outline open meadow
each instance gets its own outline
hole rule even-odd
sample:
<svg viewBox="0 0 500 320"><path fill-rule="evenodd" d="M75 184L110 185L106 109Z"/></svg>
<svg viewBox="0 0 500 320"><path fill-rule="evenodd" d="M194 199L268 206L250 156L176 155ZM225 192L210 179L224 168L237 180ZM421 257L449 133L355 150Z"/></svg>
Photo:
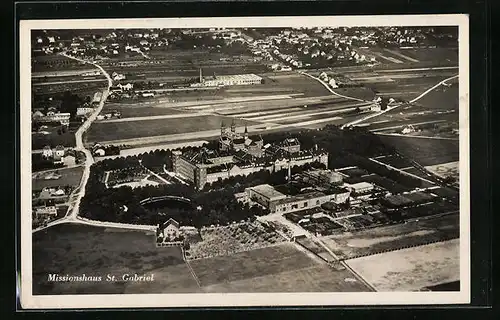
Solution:
<svg viewBox="0 0 500 320"><path fill-rule="evenodd" d="M348 260L347 264L356 272L379 291L385 292L390 291L418 291L424 288L444 283L454 282L460 280L460 270L459 259L460 251L458 239L451 240L400 250Z"/></svg>
<svg viewBox="0 0 500 320"><path fill-rule="evenodd" d="M155 236L144 232L86 226L71 224L62 224L33 234L33 293L37 295L58 294L115 294L124 293L126 284L122 282L48 282L48 274L100 276L105 278L108 273L120 277L125 273L134 274L155 273L155 277L158 281L179 283L183 283L181 291L185 291L192 284L197 287L196 282L191 283L185 278L189 278L190 274L182 259L181 249L177 248L156 248L155 243ZM148 282L143 282L139 288L134 289L137 293L150 290L147 286L154 284ZM168 286L161 290L169 290ZM171 290L176 291L175 286Z"/></svg>
<svg viewBox="0 0 500 320"><path fill-rule="evenodd" d="M44 179L46 173L37 173L32 179L32 190L41 190L46 187L71 186L75 187L79 185L81 180L84 168L83 166L76 166L78 167L67 168L63 168L49 171L52 173L56 172L62 176L58 179Z"/></svg>
<svg viewBox="0 0 500 320"><path fill-rule="evenodd" d="M295 292L318 291L365 291L369 290L347 270L335 270L320 262L315 261L305 253L297 249L294 244L287 243L270 247L243 252L224 257L216 257L191 261L190 263L202 286L204 292Z"/></svg>
<svg viewBox="0 0 500 320"><path fill-rule="evenodd" d="M340 259L351 259L355 257L374 254L385 251L395 250L406 247L425 244L432 242L457 238L459 237L459 214L451 214L440 217L410 221L406 223L375 228L352 232L346 232L322 238L322 240Z"/></svg>
<svg viewBox="0 0 500 320"><path fill-rule="evenodd" d="M408 136L396 136L380 135L379 137L383 142L393 146L402 154L407 157L416 161L423 166L429 166L457 161L459 160L459 140L424 139Z"/></svg>

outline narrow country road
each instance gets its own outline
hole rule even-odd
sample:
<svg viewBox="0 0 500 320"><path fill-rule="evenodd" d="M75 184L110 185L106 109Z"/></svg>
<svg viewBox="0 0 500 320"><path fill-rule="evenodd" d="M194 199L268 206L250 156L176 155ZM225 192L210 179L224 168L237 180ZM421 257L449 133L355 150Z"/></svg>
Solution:
<svg viewBox="0 0 500 320"><path fill-rule="evenodd" d="M385 113L393 110L403 105L404 104L399 104L389 107L385 110L375 113L360 119L354 121L343 125L341 128L343 129L347 127L362 123L363 122L369 119L376 117ZM459 75L458 74L443 80L438 83L425 91L421 94L408 102L413 103L417 101L435 89L443 85L446 85L448 81L452 80L459 77Z"/></svg>
<svg viewBox="0 0 500 320"><path fill-rule="evenodd" d="M322 80L308 73L301 71L298 72L301 74L307 76L319 82L328 90L333 94L340 97L350 100L352 100L362 102L371 102L354 97L352 97L340 94L336 92L326 83Z"/></svg>
<svg viewBox="0 0 500 320"><path fill-rule="evenodd" d="M60 53L65 57L85 63L88 63L93 65L99 69L107 79L109 85L103 91L100 103L93 113L89 117L78 129L75 134L76 142L75 150L84 152L86 157L85 166L81 181L79 187L79 192L72 209L66 217L68 220L75 220L78 214L81 200L85 194L86 186L90 173L90 168L94 161L91 151L85 148L83 142L83 135L89 128L92 123L96 120L97 116L102 110L110 91L110 88L113 84L111 77L101 66L94 62L90 61L90 62L79 58L68 55L65 53Z"/></svg>
<svg viewBox="0 0 500 320"><path fill-rule="evenodd" d="M74 150L83 152L86 158L82 178L79 185L69 197L70 201L68 210L65 217L47 224L46 226L35 229L31 232L36 232L58 224L69 222L81 222L81 219L77 219L81 200L85 194L86 186L90 173L90 168L94 161L94 160L90 151L84 147L83 140L83 135L85 132L95 120L100 112L101 112L104 105L109 94L110 87L112 86L112 80L110 76L101 66L94 62L87 61L76 57L71 56L63 52L61 55L74 60L93 65L99 69L107 79L108 85L103 91L100 103L93 113L89 117L78 129L75 133L76 145Z"/></svg>

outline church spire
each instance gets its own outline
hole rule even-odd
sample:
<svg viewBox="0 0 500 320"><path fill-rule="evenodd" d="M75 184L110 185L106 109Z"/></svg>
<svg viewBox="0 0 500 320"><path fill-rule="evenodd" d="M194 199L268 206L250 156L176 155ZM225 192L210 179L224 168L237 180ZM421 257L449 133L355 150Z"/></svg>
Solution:
<svg viewBox="0 0 500 320"><path fill-rule="evenodd" d="M244 136L246 140L248 137L248 130L247 125L245 122L245 125Z"/></svg>

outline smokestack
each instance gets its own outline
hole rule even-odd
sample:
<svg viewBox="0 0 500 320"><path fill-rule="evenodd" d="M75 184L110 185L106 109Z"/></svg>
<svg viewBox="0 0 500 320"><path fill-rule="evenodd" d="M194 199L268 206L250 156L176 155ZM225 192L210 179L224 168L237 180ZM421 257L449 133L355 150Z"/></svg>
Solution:
<svg viewBox="0 0 500 320"><path fill-rule="evenodd" d="M291 161L289 161L288 164L288 182L291 183Z"/></svg>
<svg viewBox="0 0 500 320"><path fill-rule="evenodd" d="M200 83L203 83L202 68L200 68L199 71L199 79Z"/></svg>

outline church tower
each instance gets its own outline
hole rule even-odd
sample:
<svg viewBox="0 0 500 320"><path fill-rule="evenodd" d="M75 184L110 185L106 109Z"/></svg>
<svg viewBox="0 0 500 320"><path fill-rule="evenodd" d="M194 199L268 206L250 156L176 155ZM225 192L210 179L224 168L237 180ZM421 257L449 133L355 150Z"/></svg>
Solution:
<svg viewBox="0 0 500 320"><path fill-rule="evenodd" d="M247 139L248 139L248 131L247 124L245 124L244 138Z"/></svg>
<svg viewBox="0 0 500 320"><path fill-rule="evenodd" d="M236 132L236 128L234 119L233 118L231 125L231 132L234 133Z"/></svg>
<svg viewBox="0 0 500 320"><path fill-rule="evenodd" d="M221 132L221 137L225 132L226 126L225 128L224 122L221 122L221 130L220 128Z"/></svg>

